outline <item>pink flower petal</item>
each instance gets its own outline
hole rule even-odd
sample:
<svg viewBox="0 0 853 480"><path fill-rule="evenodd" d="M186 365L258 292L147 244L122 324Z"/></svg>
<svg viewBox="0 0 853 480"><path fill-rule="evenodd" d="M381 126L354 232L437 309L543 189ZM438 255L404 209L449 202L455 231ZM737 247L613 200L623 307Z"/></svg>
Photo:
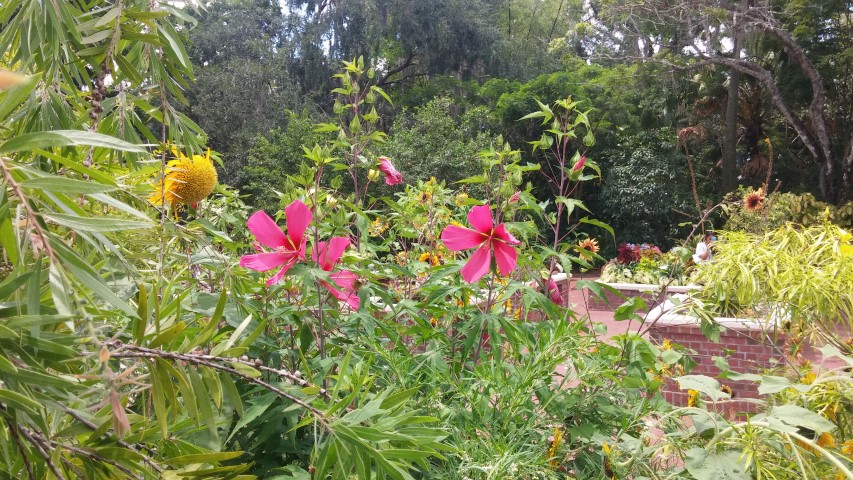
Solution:
<svg viewBox="0 0 853 480"><path fill-rule="evenodd" d="M573 167L573 171L577 171L582 169L583 168L586 161L586 158L584 154Z"/></svg>
<svg viewBox="0 0 853 480"><path fill-rule="evenodd" d="M547 286L547 290L550 300L554 303L558 305L564 305L564 300L558 286L552 277L548 279Z"/></svg>
<svg viewBox="0 0 853 480"><path fill-rule="evenodd" d="M360 300L354 287L356 281L358 277L352 272L348 270L341 270L330 275L330 277L337 286L341 289L329 288L329 291L340 301L346 302L349 306L355 310L359 308L360 304Z"/></svg>
<svg viewBox="0 0 853 480"><path fill-rule="evenodd" d="M271 252L247 255L242 256L239 262L240 266L251 269L256 271L263 272L276 268L289 262L293 256L291 253Z"/></svg>
<svg viewBox="0 0 853 480"><path fill-rule="evenodd" d="M285 215L287 223L287 233L291 242L291 246L294 250L299 249L301 259L305 259L305 247L306 239L303 238L304 233L312 219L312 213L304 203L300 200L296 200L285 208Z"/></svg>
<svg viewBox="0 0 853 480"><path fill-rule="evenodd" d="M386 177L385 180L386 184L392 186L398 184L402 182L402 176L400 172L396 169L387 157L379 157L379 170L384 173Z"/></svg>
<svg viewBox="0 0 853 480"><path fill-rule="evenodd" d="M468 216L468 220L472 227L476 230L487 235L491 235L493 227L493 220L492 220L490 207L487 203L486 205L473 207L469 212Z"/></svg>
<svg viewBox="0 0 853 480"><path fill-rule="evenodd" d="M247 222L247 226L261 244L271 248L275 248L285 246L289 240L271 217L263 211L258 211L251 216Z"/></svg>
<svg viewBox="0 0 853 480"><path fill-rule="evenodd" d="M312 254L312 259L325 271L331 271L334 266L338 263L343 253L350 244L350 239L343 237L334 237L328 242L320 242Z"/></svg>
<svg viewBox="0 0 853 480"><path fill-rule="evenodd" d="M274 276L268 280L265 285L270 286L279 282L287 272L296 262L296 258L291 258Z"/></svg>
<svg viewBox="0 0 853 480"><path fill-rule="evenodd" d="M470 258L466 264L461 270L462 278L469 283L473 283L477 281L489 271L491 262L491 250L490 245L487 243L478 248Z"/></svg>
<svg viewBox="0 0 853 480"><path fill-rule="evenodd" d="M488 240L488 236L476 231L466 228L453 225L449 225L443 231L441 235L441 240L450 251L458 251L478 247L484 242Z"/></svg>
<svg viewBox="0 0 853 480"><path fill-rule="evenodd" d="M499 240L495 240L491 243L494 249L495 258L498 268L498 273L503 276L509 275L517 267L517 251L511 246Z"/></svg>
<svg viewBox="0 0 853 480"><path fill-rule="evenodd" d="M520 242L506 230L505 224L501 223L495 228L493 233L493 237L502 240L507 243L511 245L518 245Z"/></svg>

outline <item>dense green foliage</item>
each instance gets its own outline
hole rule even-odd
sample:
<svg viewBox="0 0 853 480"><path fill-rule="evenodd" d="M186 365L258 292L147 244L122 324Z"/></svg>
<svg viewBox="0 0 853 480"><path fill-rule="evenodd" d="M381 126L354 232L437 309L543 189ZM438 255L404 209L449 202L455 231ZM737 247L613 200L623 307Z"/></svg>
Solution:
<svg viewBox="0 0 853 480"><path fill-rule="evenodd" d="M0 3L0 41L6 61L0 79L0 471L14 479L157 478L397 479L728 478L853 479L853 419L849 345L823 350L845 366L825 373L779 369L778 375L742 375L716 360L725 376L759 382L768 407L745 422L724 417L714 407L731 399L715 379L691 374L690 350L629 333L604 341L605 328L571 309L551 281L556 273L588 268L601 257L577 244L589 234L610 240L650 236L666 241L684 233L673 229L676 207L699 218L689 171L707 158L684 158L677 142L678 105L690 82L675 78L641 91L651 69L614 64L589 64L572 56L619 51L615 40L592 42L580 23L599 13L580 1L423 1L289 2L285 14L275 2L217 1L198 11L164 1L18 2ZM805 228L791 226L759 236L731 233L730 244L707 291L753 305L772 303L791 313L803 332L825 334L850 319L849 292L853 238L834 224ZM660 392L674 381L695 393L689 407L670 406ZM223 184L214 188L208 146L221 150ZM637 319L644 302L634 298L618 309L616 319ZM703 203L715 187L701 173L695 175ZM624 233L597 219L597 211L607 212ZM601 293L601 284L580 281L577 286ZM846 4L838 1L827 15L839 16Z"/></svg>

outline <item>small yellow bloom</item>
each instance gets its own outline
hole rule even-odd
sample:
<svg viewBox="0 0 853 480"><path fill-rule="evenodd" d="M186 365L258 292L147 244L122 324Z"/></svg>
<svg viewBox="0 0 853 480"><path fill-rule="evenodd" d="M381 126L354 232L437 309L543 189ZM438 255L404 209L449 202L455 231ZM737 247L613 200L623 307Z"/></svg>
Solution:
<svg viewBox="0 0 853 480"><path fill-rule="evenodd" d="M816 442L817 445L822 447L835 448L836 444L834 437L830 433L826 432L819 436Z"/></svg>
<svg viewBox="0 0 853 480"><path fill-rule="evenodd" d="M558 427L554 429L553 440L552 440L548 455L549 457L549 464L553 467L558 467L558 462L556 457L557 453L557 450L562 442L563 434L560 428Z"/></svg>
<svg viewBox="0 0 853 480"><path fill-rule="evenodd" d="M661 349L665 351L667 350L671 350L672 348L672 344L670 340L666 338L665 337L662 343Z"/></svg>
<svg viewBox="0 0 853 480"><path fill-rule="evenodd" d="M699 400L700 396L698 391L689 388L688 392L688 396L687 405L690 407L695 407L699 405Z"/></svg>
<svg viewBox="0 0 853 480"><path fill-rule="evenodd" d="M465 193L463 192L456 195L455 200L456 205L460 207L464 206L466 200L470 197Z"/></svg>
<svg viewBox="0 0 853 480"><path fill-rule="evenodd" d="M602 442L602 448L606 456L608 456L611 454L612 448L607 442Z"/></svg>
<svg viewBox="0 0 853 480"><path fill-rule="evenodd" d="M853 459L853 440L849 440L841 444L840 449L841 453L848 456L852 459Z"/></svg>
<svg viewBox="0 0 853 480"><path fill-rule="evenodd" d="M733 392L732 391L731 387L727 385L723 385L720 387L720 391L727 394L731 397Z"/></svg>
<svg viewBox="0 0 853 480"><path fill-rule="evenodd" d="M810 371L801 379L801 383L804 384L809 385L813 383L817 376L815 372L811 371Z"/></svg>
<svg viewBox="0 0 853 480"><path fill-rule="evenodd" d="M173 206L181 204L188 205L193 205L208 196L213 190L217 182L217 173L210 157L210 148L205 156L195 155L190 158L186 156L173 147L172 151L176 158L168 162L164 175L154 187L154 192L149 198L149 202L156 206L162 206L164 201Z"/></svg>

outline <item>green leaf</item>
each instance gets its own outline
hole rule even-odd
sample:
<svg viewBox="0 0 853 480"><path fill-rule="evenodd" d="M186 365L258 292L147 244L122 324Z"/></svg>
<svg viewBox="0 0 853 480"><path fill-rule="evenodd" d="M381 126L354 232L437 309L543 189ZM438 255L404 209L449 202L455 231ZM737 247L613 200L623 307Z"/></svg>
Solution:
<svg viewBox="0 0 853 480"><path fill-rule="evenodd" d="M109 136L93 132L69 130L56 130L24 134L13 138L0 145L0 153L8 153L43 148L74 146L91 146L108 148L116 150L140 153L146 152L142 148L119 139Z"/></svg>
<svg viewBox="0 0 853 480"><path fill-rule="evenodd" d="M23 83L22 83L4 91L0 92L0 121L5 119L25 100L29 97L32 91L41 79L41 74L29 76Z"/></svg>
<svg viewBox="0 0 853 480"><path fill-rule="evenodd" d="M264 413L278 397L274 392L268 392L254 399L251 406L245 410L244 414L240 419L232 430L227 441L230 441L234 434Z"/></svg>
<svg viewBox="0 0 853 480"><path fill-rule="evenodd" d="M158 31L160 32L161 36L166 38L169 47L166 51L170 51L184 68L188 70L192 68L191 64L182 43L177 40L178 34L169 24L158 24Z"/></svg>
<svg viewBox="0 0 853 480"><path fill-rule="evenodd" d="M129 220L119 217L106 216L102 217L82 217L73 215L54 213L43 213L42 215L58 224L77 231L96 232L107 232L137 229L146 229L154 226L154 222L146 222L135 220Z"/></svg>
<svg viewBox="0 0 853 480"><path fill-rule="evenodd" d="M683 390L691 389L702 393L708 396L713 400L720 400L729 397L726 393L720 391L720 384L716 379L703 375L684 375L686 376L675 377L672 379L678 382L679 387Z"/></svg>
<svg viewBox="0 0 853 480"><path fill-rule="evenodd" d="M118 187L96 183L91 181L84 181L73 179L54 176L47 176L43 177L33 178L19 182L20 186L26 189L30 189L43 190L55 193L82 194L87 194L102 193L117 190Z"/></svg>
<svg viewBox="0 0 853 480"><path fill-rule="evenodd" d="M745 470L744 466L740 464L740 452L732 450L726 451L719 454L709 454L704 448L693 448L686 452L685 459L685 465L689 473L697 480L750 480L751 476Z"/></svg>
<svg viewBox="0 0 853 480"><path fill-rule="evenodd" d="M97 32L93 34L82 38L80 43L88 44L92 44L97 43L111 37L114 31L110 29L106 29Z"/></svg>
<svg viewBox="0 0 853 480"><path fill-rule="evenodd" d="M228 452L217 452L185 455L179 456L166 460L167 464L174 465L211 464L229 460L240 457L243 453L242 451L232 451Z"/></svg>
<svg viewBox="0 0 853 480"><path fill-rule="evenodd" d="M779 420L789 425L807 428L819 435L830 431L836 428L834 424L817 413L802 407L795 405L780 405L773 408L765 415ZM756 419L761 416L756 416Z"/></svg>
<svg viewBox="0 0 853 480"><path fill-rule="evenodd" d="M589 217L585 217L580 219L580 223L584 223L599 227L605 230L610 233L613 238L615 238L615 234L613 228L609 225L605 223L598 220L587 218Z"/></svg>
<svg viewBox="0 0 853 480"><path fill-rule="evenodd" d="M41 407L41 405L36 401L17 392L0 388L0 402L4 403L8 406L22 410L31 415L36 416Z"/></svg>

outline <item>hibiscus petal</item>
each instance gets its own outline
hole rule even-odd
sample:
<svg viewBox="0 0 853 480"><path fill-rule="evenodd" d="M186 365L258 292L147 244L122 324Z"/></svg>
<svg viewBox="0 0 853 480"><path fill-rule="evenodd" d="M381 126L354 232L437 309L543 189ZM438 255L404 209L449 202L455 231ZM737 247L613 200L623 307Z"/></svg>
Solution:
<svg viewBox="0 0 853 480"><path fill-rule="evenodd" d="M317 262L322 270L329 271L338 263L343 253L350 244L350 240L345 237L334 237L328 242L320 242L312 254L313 261Z"/></svg>
<svg viewBox="0 0 853 480"><path fill-rule="evenodd" d="M490 206L487 204L485 205L473 207L469 212L468 216L468 220L472 227L476 230L487 235L491 235L493 227L493 219L492 221Z"/></svg>
<svg viewBox="0 0 853 480"><path fill-rule="evenodd" d="M304 247L306 239L303 238L304 233L311 221L313 217L311 212L301 200L296 200L285 208L285 215L287 223L287 233L294 249L299 249L302 253L301 258L304 258Z"/></svg>
<svg viewBox="0 0 853 480"><path fill-rule="evenodd" d="M500 223L494 230L493 237L500 239L507 243L511 245L517 245L520 243L512 234L507 231L504 223Z"/></svg>
<svg viewBox="0 0 853 480"><path fill-rule="evenodd" d="M341 270L330 275L330 277L333 281L340 289L329 288L330 292L340 301L346 302L349 306L355 310L359 308L360 304L360 300L354 287L358 276L349 270Z"/></svg>
<svg viewBox="0 0 853 480"><path fill-rule="evenodd" d="M287 238L282 231L271 217L263 211L258 211L251 216L247 222L247 226L261 244L271 248L275 248L287 245Z"/></svg>
<svg viewBox="0 0 853 480"><path fill-rule="evenodd" d="M547 289L550 300L554 303L558 305L564 305L564 299L560 291L558 286L552 277L548 279L547 285Z"/></svg>
<svg viewBox="0 0 853 480"><path fill-rule="evenodd" d="M286 273L296 262L296 258L291 257L287 263L283 265L280 271L266 282L266 285L269 286L279 282Z"/></svg>
<svg viewBox="0 0 853 480"><path fill-rule="evenodd" d="M491 249L488 243L477 249L466 264L461 270L462 278L469 283L473 283L477 281L489 271L491 262Z"/></svg>
<svg viewBox="0 0 853 480"><path fill-rule="evenodd" d="M257 254L245 255L240 258L240 266L251 269L256 271L263 272L276 268L289 262L293 254L292 253L270 252Z"/></svg>
<svg viewBox="0 0 853 480"><path fill-rule="evenodd" d="M459 251L478 247L489 238L486 235L470 229L453 225L448 225L443 231L441 235L441 239L447 248L452 251Z"/></svg>
<svg viewBox="0 0 853 480"><path fill-rule="evenodd" d="M498 273L503 276L505 276L512 272L516 268L517 262L517 251L511 246L499 240L492 241L495 257L498 268Z"/></svg>

